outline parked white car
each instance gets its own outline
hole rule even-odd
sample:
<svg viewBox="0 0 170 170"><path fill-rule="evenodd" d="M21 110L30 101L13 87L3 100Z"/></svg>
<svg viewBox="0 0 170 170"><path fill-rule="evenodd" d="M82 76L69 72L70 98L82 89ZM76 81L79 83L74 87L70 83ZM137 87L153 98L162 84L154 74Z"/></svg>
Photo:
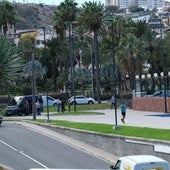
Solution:
<svg viewBox="0 0 170 170"><path fill-rule="evenodd" d="M92 97L88 97L81 95L77 96L75 96L75 103L78 104L95 104L96 103L95 99L91 98ZM68 103L73 104L74 104L74 96L72 96L68 101Z"/></svg>
<svg viewBox="0 0 170 170"><path fill-rule="evenodd" d="M126 170L124 169L131 170L170 170L170 167L169 162L161 158L151 155L131 155L133 156L128 156L120 157L115 165L110 167L110 170Z"/></svg>
<svg viewBox="0 0 170 170"><path fill-rule="evenodd" d="M43 106L47 106L47 98L48 100L48 106L56 106L62 102L58 99L56 99L50 96L46 97L48 96L42 96L43 104Z"/></svg>

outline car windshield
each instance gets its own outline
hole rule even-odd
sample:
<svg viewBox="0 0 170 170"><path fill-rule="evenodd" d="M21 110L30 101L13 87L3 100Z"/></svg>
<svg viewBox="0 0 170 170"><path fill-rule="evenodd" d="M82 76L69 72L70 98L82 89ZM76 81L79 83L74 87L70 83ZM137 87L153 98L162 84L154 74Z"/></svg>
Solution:
<svg viewBox="0 0 170 170"><path fill-rule="evenodd" d="M18 96L14 97L15 100L17 105L20 103L23 98L23 96Z"/></svg>

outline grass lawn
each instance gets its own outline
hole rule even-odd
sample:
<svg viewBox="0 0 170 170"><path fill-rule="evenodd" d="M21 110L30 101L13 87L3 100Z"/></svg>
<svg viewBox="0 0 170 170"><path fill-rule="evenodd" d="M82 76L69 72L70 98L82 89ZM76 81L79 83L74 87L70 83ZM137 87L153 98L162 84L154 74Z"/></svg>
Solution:
<svg viewBox="0 0 170 170"><path fill-rule="evenodd" d="M86 130L95 132L99 132L109 134L113 134L125 136L139 137L143 138L152 139L157 139L161 140L170 141L170 135L167 134L170 134L170 130L166 129L160 129L141 127L123 126L122 125L121 130L115 130L113 126L113 125L100 124L92 123L82 123L66 121L59 120L55 120L55 121L48 122L49 124L61 126L73 128ZM46 123L46 120L37 120L39 119L35 120L40 123Z"/></svg>
<svg viewBox="0 0 170 170"><path fill-rule="evenodd" d="M76 105L76 111L93 110L108 109L111 107L109 102L105 102L107 103L94 104L82 105ZM52 112L53 112L57 111L57 107L51 106L53 107L49 107L49 111ZM73 111L74 111L74 105L71 105L71 106L70 110ZM47 110L47 107L44 107L44 112L48 111ZM66 110L67 112L68 110L68 105L65 106Z"/></svg>

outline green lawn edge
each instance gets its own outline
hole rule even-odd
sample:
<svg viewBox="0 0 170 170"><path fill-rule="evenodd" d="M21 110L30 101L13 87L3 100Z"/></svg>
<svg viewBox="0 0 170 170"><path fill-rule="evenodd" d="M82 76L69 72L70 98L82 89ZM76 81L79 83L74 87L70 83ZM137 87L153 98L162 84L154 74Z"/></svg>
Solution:
<svg viewBox="0 0 170 170"><path fill-rule="evenodd" d="M126 126L125 125L121 126L120 130L115 130L114 126L112 125L96 123L88 123L76 122L61 120L51 120L53 121L49 121L48 124L56 126L61 126L65 127L78 129L81 130L85 130L93 132L97 132L107 134L112 134L124 136L135 137L149 139L153 139L166 141L170 141L170 135L167 134L170 134L170 130L168 129L160 129L144 127ZM47 123L47 120L38 119L36 120L31 120L31 121L40 123L44 124Z"/></svg>

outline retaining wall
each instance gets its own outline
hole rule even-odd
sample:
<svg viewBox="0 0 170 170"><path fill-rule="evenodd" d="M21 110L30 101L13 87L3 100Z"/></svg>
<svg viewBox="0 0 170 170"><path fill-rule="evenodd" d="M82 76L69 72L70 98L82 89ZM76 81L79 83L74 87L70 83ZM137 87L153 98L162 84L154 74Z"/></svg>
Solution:
<svg viewBox="0 0 170 170"><path fill-rule="evenodd" d="M155 140L151 140L140 138L127 137L123 136L116 135L104 134L93 132L85 131L69 128L59 127L48 125L46 127L51 129L52 130L65 135L83 142L111 153L118 157L128 155L145 154L154 155L162 158L170 162L170 142Z"/></svg>
<svg viewBox="0 0 170 170"><path fill-rule="evenodd" d="M165 112L165 101L164 97L133 97L132 100L132 106L133 110L148 111L161 112ZM170 97L167 97L166 100L167 108L167 112L170 112Z"/></svg>

